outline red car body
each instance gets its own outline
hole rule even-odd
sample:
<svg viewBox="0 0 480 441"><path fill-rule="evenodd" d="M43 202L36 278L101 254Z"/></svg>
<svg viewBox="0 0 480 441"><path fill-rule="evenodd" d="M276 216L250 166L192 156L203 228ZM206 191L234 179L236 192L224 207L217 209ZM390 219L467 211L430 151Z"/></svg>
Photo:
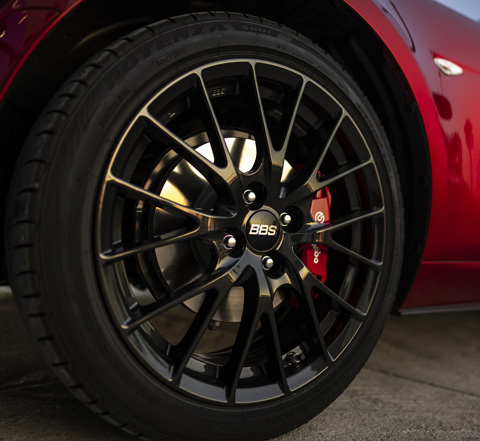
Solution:
<svg viewBox="0 0 480 441"><path fill-rule="evenodd" d="M440 5L429 2L402 2L384 1L374 2L350 1L349 3L380 35L402 68L420 108L429 144L432 174L432 189L431 214L428 235L418 276L410 294L402 308L408 309L438 305L470 304L480 301L480 234L477 227L480 221L480 151L478 147L480 128L473 103L480 97L480 58L476 49L480 36L480 25ZM431 61L436 55L455 62L465 70L462 78L449 78L441 74Z"/></svg>
<svg viewBox="0 0 480 441"><path fill-rule="evenodd" d="M396 303L402 312L443 308L463 308L480 307L480 129L476 103L480 101L480 58L478 50L480 24L430 0L344 0L358 24L383 42L385 57L392 57L391 65L404 89L411 95L412 105L418 106L428 149L424 154L427 160L422 169L412 173L412 177L425 196L415 201L411 210L410 234L418 236L410 244L411 251L404 260L404 292ZM87 3L82 0L9 0L0 6L0 98L2 117L10 116L6 104L29 77L32 66L43 53L38 50L55 33L61 23L67 23L72 13ZM443 75L433 62L433 57L441 57L453 62L463 68L464 74L455 78ZM19 147L2 139L2 158L5 170L11 170ZM49 75L43 72L34 80L49 80ZM77 30L77 38L90 38ZM71 74L65 66L62 78ZM62 70L62 65L54 65L52 70ZM3 193L8 186L8 182L3 182ZM42 83L37 83L34 87L42 89ZM97 30L88 29L91 36ZM162 10L156 18L162 18Z"/></svg>

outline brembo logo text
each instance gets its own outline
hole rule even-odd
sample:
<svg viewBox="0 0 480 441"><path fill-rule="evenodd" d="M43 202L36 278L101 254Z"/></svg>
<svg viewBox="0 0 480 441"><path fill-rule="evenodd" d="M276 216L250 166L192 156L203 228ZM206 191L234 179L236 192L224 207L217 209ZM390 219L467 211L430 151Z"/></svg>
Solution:
<svg viewBox="0 0 480 441"><path fill-rule="evenodd" d="M261 224L251 224L250 230L248 234L250 235L269 236L275 236L277 233L277 226L273 225Z"/></svg>

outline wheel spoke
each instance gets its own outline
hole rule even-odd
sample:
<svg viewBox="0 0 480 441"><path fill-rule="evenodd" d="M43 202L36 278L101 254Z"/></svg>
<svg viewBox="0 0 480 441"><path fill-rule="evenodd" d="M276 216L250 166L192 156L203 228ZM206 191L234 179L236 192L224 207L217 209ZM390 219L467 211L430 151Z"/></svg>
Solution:
<svg viewBox="0 0 480 441"><path fill-rule="evenodd" d="M278 383L284 394L288 394L290 391L287 380L284 365L277 324L272 302L267 299L260 300L265 303L265 309L268 309L261 317L261 321L262 329L264 333L268 356L267 368L272 378Z"/></svg>
<svg viewBox="0 0 480 441"><path fill-rule="evenodd" d="M136 304L130 308L131 315L122 325L122 329L129 334L136 330L142 324L200 294L210 290L214 290L218 293L229 291L241 273L234 267L229 270L221 269L209 276L191 283L165 297L169 297L168 300L158 301L151 305L143 306Z"/></svg>
<svg viewBox="0 0 480 441"><path fill-rule="evenodd" d="M329 228L327 225L314 222L309 222L304 225L302 229L298 232L294 233L288 235L285 242L286 246L291 248L295 245L300 244L320 244L324 242L325 231Z"/></svg>
<svg viewBox="0 0 480 441"><path fill-rule="evenodd" d="M310 278L312 282L313 287L317 289L329 297L333 301L346 311L358 321L362 321L366 315L364 312L353 306L340 297L333 291L324 284L312 274L311 274Z"/></svg>
<svg viewBox="0 0 480 441"><path fill-rule="evenodd" d="M208 137L215 159L215 163L220 165L223 169L222 173L230 188L232 195L239 198L242 192L240 187L241 181L237 170L233 163L231 155L226 143L219 123L217 118L204 81L202 73L198 72L197 74L202 96L203 104L206 109L206 115L204 121ZM242 200L235 201L240 204Z"/></svg>
<svg viewBox="0 0 480 441"><path fill-rule="evenodd" d="M109 264L120 261L139 254L154 250L155 249L169 245L190 240L197 239L204 236L212 234L215 230L210 229L203 225L199 225L196 229L180 234L163 239L160 238L137 244L129 248L125 248L123 244L115 245L109 250L104 251L100 253L100 258L105 264Z"/></svg>
<svg viewBox="0 0 480 441"><path fill-rule="evenodd" d="M318 290L330 298L334 302L358 320L362 321L366 314L348 303L342 298L320 281L316 276L312 274L299 258L292 251L291 254L290 260L298 276L298 280L301 287L300 292L305 296L310 295L312 289Z"/></svg>
<svg viewBox="0 0 480 441"><path fill-rule="evenodd" d="M251 79L253 88L252 95L251 106L253 113L255 136L257 147L271 164L274 149L273 148L272 142L267 123L262 101L256 72L255 65L252 65L251 72Z"/></svg>
<svg viewBox="0 0 480 441"><path fill-rule="evenodd" d="M272 278L268 278L268 282L270 286L270 290L274 295L280 287L292 286L294 285L294 281L293 280L287 272L285 272L285 273L278 277Z"/></svg>
<svg viewBox="0 0 480 441"><path fill-rule="evenodd" d="M297 292L297 298L306 320L307 325L310 329L313 335L315 335L320 345L324 359L329 366L333 362L333 358L329 352L325 342L324 336L321 330L320 324L313 300L312 295L312 288L304 285L309 282L303 276L310 277L306 275L307 268L303 267L301 271L297 276L298 284L295 280L295 276L290 279L294 281L293 286Z"/></svg>
<svg viewBox="0 0 480 441"><path fill-rule="evenodd" d="M290 234L289 240L291 244L329 244L331 243L330 239L332 234L342 229L350 226L362 221L384 214L384 208L376 209L377 210L355 212L350 215L331 222L328 224L323 224L315 222L306 223L302 229L299 232Z"/></svg>
<svg viewBox="0 0 480 441"><path fill-rule="evenodd" d="M376 271L380 271L383 265L383 262L373 259L365 257L356 252L337 243L333 239L329 238L324 243L330 248L334 249L339 252L344 254L361 263L365 264L369 266Z"/></svg>
<svg viewBox="0 0 480 441"><path fill-rule="evenodd" d="M215 158L215 163L219 163L222 167L227 167L232 175L237 175L237 172L233 164L231 156L214 110L201 72L197 73L203 102L201 107L205 107L207 115L204 120L209 141Z"/></svg>
<svg viewBox="0 0 480 441"><path fill-rule="evenodd" d="M343 109L340 114L333 122L333 127L326 143L313 165L308 168L309 172L307 176L300 174L299 177L300 182L294 178L293 185L290 185L286 197L288 205L296 203L301 200L309 197L317 191L325 187L327 184L319 186L318 173L329 150L343 122L347 116L346 112Z"/></svg>
<svg viewBox="0 0 480 441"><path fill-rule="evenodd" d="M229 358L225 366L221 367L221 375L224 379L227 387L227 399L230 403L235 401L235 395L243 368L255 334L257 326L264 311L266 302L271 302L271 293L270 288L261 268L250 268L250 274L244 286L244 290L250 294L245 296L242 317L238 332Z"/></svg>
<svg viewBox="0 0 480 441"><path fill-rule="evenodd" d="M233 173L231 167L223 167L212 162L188 144L158 120L145 108L139 113L139 118L144 118L156 129L171 142L172 149L199 171L214 187L221 186L223 190L233 184L236 178L236 173Z"/></svg>
<svg viewBox="0 0 480 441"><path fill-rule="evenodd" d="M275 185L276 189L271 188L273 195L277 191L283 167L285 152L281 150L277 151L275 150L269 130L263 105L260 90L255 64L252 62L250 71L251 75L249 85L245 95L249 101L249 108L251 112L257 152L257 160L254 166L254 173L249 177L255 180L260 180L264 182L269 182L269 185Z"/></svg>
<svg viewBox="0 0 480 441"><path fill-rule="evenodd" d="M382 208L369 211L363 211L355 212L338 220L333 222L329 225L324 227L322 232L327 233L330 235L342 229L362 221L385 214L385 211L383 207Z"/></svg>
<svg viewBox="0 0 480 441"><path fill-rule="evenodd" d="M291 136L296 118L297 118L298 110L300 106L301 100L302 100L307 83L306 79L302 77L302 80L294 106L291 114L288 119L288 123L285 121L288 125L287 126L287 130L286 135L279 153L282 157L282 164L285 157L286 150L290 141Z"/></svg>
<svg viewBox="0 0 480 441"><path fill-rule="evenodd" d="M180 343L172 347L169 355L175 362L172 374L172 379L178 384L187 364L204 335L215 314L230 290L225 289L221 292L207 292L205 298L201 307Z"/></svg>
<svg viewBox="0 0 480 441"><path fill-rule="evenodd" d="M195 221L197 225L189 231L179 234L171 235L166 238L154 238L128 247L123 244L114 244L111 248L100 253L100 257L103 262L108 263L116 262L138 254L146 252L175 243L199 238L213 233L228 227L229 223L235 216L234 214L222 216L199 210L179 204L117 177L109 173L106 180L107 183L116 187L125 195L140 200L151 202L156 207L172 211L183 215Z"/></svg>
<svg viewBox="0 0 480 441"><path fill-rule="evenodd" d="M243 317L240 326L232 352L227 363L222 369L222 376L225 380L227 387L227 400L231 402L235 400L235 394L243 367L254 336L255 331L259 320L258 307L259 300L254 307L254 312L247 315L247 317Z"/></svg>
<svg viewBox="0 0 480 441"><path fill-rule="evenodd" d="M359 270L358 266L354 265L349 265L345 273L345 277L344 278L338 296L344 299L348 299L353 287L353 283L357 276Z"/></svg>
<svg viewBox="0 0 480 441"><path fill-rule="evenodd" d="M353 166L348 167L346 170L339 171L335 174L323 177L319 180L315 179L315 182L312 180L309 185L313 190L314 192L329 186L353 174L369 165L373 164L372 158Z"/></svg>
<svg viewBox="0 0 480 441"><path fill-rule="evenodd" d="M284 118L282 117L281 126L287 126L287 130L283 141L279 150L273 149L270 152L271 156L270 160L272 165L270 184L272 186L272 192L274 195L278 195L280 191L280 183L282 176L285 158L287 150L291 137L295 121L296 120L301 101L303 97L307 81L302 76L302 81L296 98L290 114Z"/></svg>
<svg viewBox="0 0 480 441"><path fill-rule="evenodd" d="M298 203L303 200L312 197L315 193L344 179L352 175L370 165L373 165L373 159L368 159L357 164L344 167L335 173L322 177L318 180L318 170L311 174L308 180L299 189L294 192L290 192L287 197L290 203Z"/></svg>
<svg viewBox="0 0 480 441"><path fill-rule="evenodd" d="M218 216L206 211L197 210L193 208L182 205L153 193L127 181L119 178L110 173L109 173L106 179L106 183L113 185L126 195L139 200L144 200L153 203L156 207L173 210L173 211L184 215L196 220L197 222L202 223L214 221L217 222L224 220L232 219L235 215L227 216Z"/></svg>
<svg viewBox="0 0 480 441"><path fill-rule="evenodd" d="M376 259L366 257L340 244L333 239L332 235L337 231L349 226L356 224L361 221L385 214L385 208L381 208L372 211L364 212L357 212L338 221L320 230L320 232L312 234L309 238L315 238L313 237L322 238L317 241L323 244L330 248L334 249L339 252L344 254L361 263L365 264L377 271L381 270L384 263Z"/></svg>
<svg viewBox="0 0 480 441"><path fill-rule="evenodd" d="M317 180L317 172L321 167L326 156L329 151L332 144L337 135L338 131L339 131L342 124L347 115L343 109L335 123L335 124L327 142L324 147L315 165L313 173L309 177L308 181L312 181L312 182Z"/></svg>

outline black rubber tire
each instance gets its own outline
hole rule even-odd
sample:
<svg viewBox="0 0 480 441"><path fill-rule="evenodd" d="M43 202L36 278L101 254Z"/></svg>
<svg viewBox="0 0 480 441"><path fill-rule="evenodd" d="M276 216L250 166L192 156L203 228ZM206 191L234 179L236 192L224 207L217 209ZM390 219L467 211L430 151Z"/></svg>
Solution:
<svg viewBox="0 0 480 441"><path fill-rule="evenodd" d="M166 20L138 30L103 50L72 76L51 101L32 130L19 160L11 189L7 218L9 272L14 293L26 323L43 356L66 386L89 408L113 424L139 437L168 440L240 440L267 439L293 429L306 422L331 403L350 383L367 360L381 332L391 308L400 274L403 250L403 208L398 174L387 139L374 112L352 79L329 56L309 41L291 31L270 22L237 14L205 13ZM231 407L207 403L173 392L149 373L122 341L115 329L102 297L93 257L95 249L92 237L100 181L115 143L134 112L164 84L183 72L199 64L230 57L248 56L286 63L313 76L336 96L350 103L351 109L369 130L368 136L375 152L389 206L387 223L392 226L388 243L385 276L381 279L379 291L359 332L333 369L285 398L251 405Z"/></svg>

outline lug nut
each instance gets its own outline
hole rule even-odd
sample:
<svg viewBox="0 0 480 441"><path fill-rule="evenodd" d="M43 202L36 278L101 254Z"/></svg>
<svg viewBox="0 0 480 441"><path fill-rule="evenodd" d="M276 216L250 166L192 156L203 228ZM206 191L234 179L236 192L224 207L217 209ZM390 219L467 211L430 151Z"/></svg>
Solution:
<svg viewBox="0 0 480 441"><path fill-rule="evenodd" d="M294 352L289 352L286 356L286 360L289 366L290 365L297 365L303 361L304 361L306 357L305 356L304 354L298 354Z"/></svg>
<svg viewBox="0 0 480 441"><path fill-rule="evenodd" d="M237 243L236 238L232 235L229 234L224 237L224 244L225 248L229 251L235 248L235 247Z"/></svg>
<svg viewBox="0 0 480 441"><path fill-rule="evenodd" d="M292 222L292 217L287 213L282 213L280 217L281 226L286 227Z"/></svg>
<svg viewBox="0 0 480 441"><path fill-rule="evenodd" d="M268 270L274 267L274 260L269 256L264 256L262 259L262 265L264 269L264 270Z"/></svg>
<svg viewBox="0 0 480 441"><path fill-rule="evenodd" d="M244 193L244 200L247 205L251 205L255 202L256 198L256 194L251 190L246 190Z"/></svg>

